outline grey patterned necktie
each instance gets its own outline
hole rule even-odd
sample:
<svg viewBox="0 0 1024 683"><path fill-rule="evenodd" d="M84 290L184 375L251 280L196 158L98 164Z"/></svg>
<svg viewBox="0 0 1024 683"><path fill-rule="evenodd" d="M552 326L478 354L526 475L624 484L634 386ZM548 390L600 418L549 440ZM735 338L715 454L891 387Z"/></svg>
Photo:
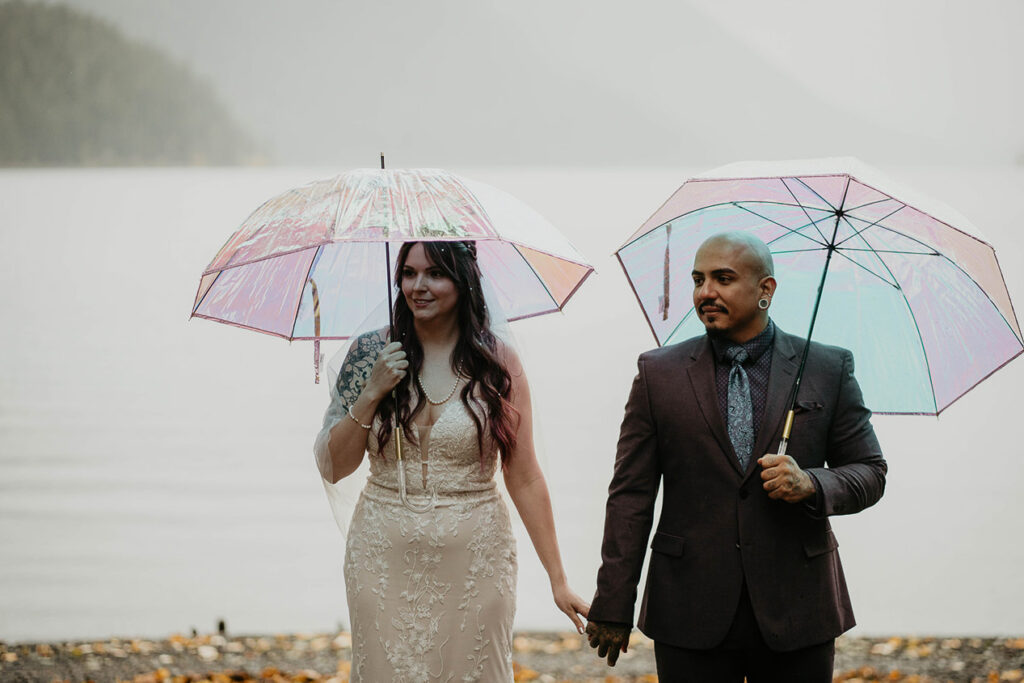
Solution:
<svg viewBox="0 0 1024 683"><path fill-rule="evenodd" d="M741 346L733 346L726 350L725 354L731 365L728 381L728 409L727 422L728 434L742 468L745 472L753 447L754 436L753 427L753 410L749 380L748 376L742 365L750 356Z"/></svg>

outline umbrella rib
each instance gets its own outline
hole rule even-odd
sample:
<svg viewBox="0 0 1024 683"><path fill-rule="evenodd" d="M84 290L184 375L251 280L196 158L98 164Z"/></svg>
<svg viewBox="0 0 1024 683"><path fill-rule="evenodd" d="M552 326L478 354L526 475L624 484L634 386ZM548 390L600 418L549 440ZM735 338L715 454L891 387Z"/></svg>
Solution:
<svg viewBox="0 0 1024 683"><path fill-rule="evenodd" d="M823 248L813 249L797 249L785 250L771 251L772 255L784 254L799 253L805 253L818 252L822 251L824 247Z"/></svg>
<svg viewBox="0 0 1024 683"><path fill-rule="evenodd" d="M897 287L910 315L915 327L925 364L932 396L932 404L935 410L935 414L938 414L937 398L934 385L934 379L931 369L931 365L926 346L924 345L923 338L915 313L902 287ZM892 277L898 284L898 280L882 257L875 252L876 256ZM859 235L860 238L870 250L875 251L873 246L864 235Z"/></svg>
<svg viewBox="0 0 1024 683"><path fill-rule="evenodd" d="M198 309L202 304L206 297L215 285L220 276L223 272L223 270L217 271L217 273L207 290L200 299L196 302L194 306L192 315L195 316ZM200 283L200 288L202 285L202 277Z"/></svg>
<svg viewBox="0 0 1024 683"><path fill-rule="evenodd" d="M877 227L916 243L931 251L935 251L939 255L949 259L942 252L938 252L934 247L924 241L895 228L885 225L880 222L883 218L873 223L871 227ZM984 245L994 252L993 248L985 242L978 240L972 236L968 235L967 236ZM955 262L950 259L949 260L955 264ZM864 219L856 219L860 221ZM960 233L963 234L967 233Z"/></svg>
<svg viewBox="0 0 1024 683"><path fill-rule="evenodd" d="M305 278L302 281L302 285L300 286L294 313L292 317L293 319L290 336L287 338L290 340L294 339L295 327L297 324L297 318L306 284L309 282L311 272L318 261L323 246L316 248L310 261Z"/></svg>
<svg viewBox="0 0 1024 683"><path fill-rule="evenodd" d="M558 311L563 311L565 304L567 304L568 300L572 298L589 276L595 272L593 267L588 268L586 273L566 296L562 303L558 305ZM522 316L525 317L534 317L531 315L529 316ZM539 314L532 314L534 315L540 315Z"/></svg>
<svg viewBox="0 0 1024 683"><path fill-rule="evenodd" d="M434 193L428 190L426 193L441 220L443 221L446 228L454 231L454 227L448 219L447 215L438 203L437 198ZM462 191L472 196L464 186L460 183L452 182L453 185L457 184ZM424 180L424 186L430 189L433 189L428 185Z"/></svg>
<svg viewBox="0 0 1024 683"><path fill-rule="evenodd" d="M885 220L906 207L905 203L900 206L888 214L878 219L864 227L859 229L856 227L847 219L844 213L844 220L855 233L839 242L836 246L839 247L847 241L859 235L870 228L880 224L882 220ZM855 220L867 222L865 219L854 217Z"/></svg>
<svg viewBox="0 0 1024 683"><path fill-rule="evenodd" d="M775 206L781 206L797 208L802 208L800 204L795 204L787 202L760 200L734 200L730 201L725 201L715 204L704 205L673 217L651 228L645 232L637 235L632 239L621 246L615 253L626 249L634 244L638 241L670 223L682 218L698 212L725 206L735 206L739 208L744 208L741 203L758 204L763 204ZM818 220L822 220L834 214L829 213L823 218ZM753 212L751 212L766 220L771 220ZM799 227L798 230L805 228L807 225ZM823 209L814 209L817 211L823 211Z"/></svg>
<svg viewBox="0 0 1024 683"><path fill-rule="evenodd" d="M899 201L892 197L887 196L883 199L875 200L864 204L849 208L846 212L847 215L853 212L875 204L884 203L890 201Z"/></svg>
<svg viewBox="0 0 1024 683"><path fill-rule="evenodd" d="M801 184L825 203L834 211L838 210L833 204L826 199L806 183L800 177L794 177L792 178ZM848 189L850 180L850 176L845 174L840 175L845 175L847 182L843 197L841 201L845 203L846 192Z"/></svg>
<svg viewBox="0 0 1024 683"><path fill-rule="evenodd" d="M980 285L973 275L958 264L955 260L936 250L925 242L894 228L878 223L875 227L880 228L909 240L933 251L935 255L943 258L970 280L986 298L994 308L1015 337L1019 340L1021 339L1016 332L1013 326L995 303L986 289ZM992 250L995 261L998 267L998 260L990 244L980 240L975 240ZM1001 269L999 269L1000 279L1005 289L1005 281L1002 277ZM861 239L867 244L866 238L860 234ZM932 255L930 252L920 255ZM1013 310L1011 300L1011 311ZM1014 313L1015 322L1016 317Z"/></svg>
<svg viewBox="0 0 1024 683"><path fill-rule="evenodd" d="M641 310L644 314L643 317L654 337L657 344L662 347L662 342L659 338L651 322L650 316L647 315L642 301L631 276L628 270L622 260L620 253L621 249L614 254L619 262L621 268L626 276L627 280Z"/></svg>
<svg viewBox="0 0 1024 683"><path fill-rule="evenodd" d="M916 255L921 256L942 256L939 252L934 251L930 252L925 252L898 250L878 249L861 249L848 247L840 248L841 251L848 252L872 252L879 254L885 253L890 254Z"/></svg>
<svg viewBox="0 0 1024 683"><path fill-rule="evenodd" d="M285 335L280 333L225 319L202 314L193 314L193 317L220 323L263 334L290 341L294 340Z"/></svg>
<svg viewBox="0 0 1024 683"><path fill-rule="evenodd" d="M789 186L785 178L780 178L780 180L789 193L797 203L809 221L813 224L815 229L823 240L827 240L818 227L816 222L812 219L807 211L807 208L803 205ZM812 192L817 195L817 193L797 178L794 178ZM819 195L817 196L834 210L836 208Z"/></svg>
<svg viewBox="0 0 1024 683"><path fill-rule="evenodd" d="M883 276L864 265L851 258L842 252L847 251L836 249L836 253L838 254L854 265L860 268L879 279L888 285L896 289L900 289L898 283L888 280ZM861 250L864 251L872 251L870 250ZM892 274L890 270L890 275Z"/></svg>
<svg viewBox="0 0 1024 683"><path fill-rule="evenodd" d="M695 310L692 305L687 312L673 328L672 330L666 338L667 342L677 332L688 319ZM659 345L664 345L660 342L659 340Z"/></svg>
<svg viewBox="0 0 1024 683"><path fill-rule="evenodd" d="M216 272L221 272L257 263L264 261L294 254L311 249L315 249L334 242L330 241L304 245L273 253L249 260L238 263L233 263L219 268L207 270L202 273L203 276Z"/></svg>
<svg viewBox="0 0 1024 683"><path fill-rule="evenodd" d="M1024 345L1018 351L994 368L983 377L966 389L935 413L936 417L943 411L947 409L954 403L958 401L984 381L990 377L1024 352Z"/></svg>
<svg viewBox="0 0 1024 683"><path fill-rule="evenodd" d="M794 229L748 208L737 202L732 202L731 204L760 218L781 227L791 233L797 235L817 244L823 248L827 247L827 244L817 241L814 238L803 233L801 231L810 225L814 225L816 230L821 234L817 229L816 222L808 216L812 223L803 225L798 228ZM827 215L820 220L825 220L830 217ZM782 236L771 241L773 242L782 237Z"/></svg>
<svg viewBox="0 0 1024 683"><path fill-rule="evenodd" d="M878 222L876 227L886 230L923 246L936 252L936 254L947 261L951 264L968 278L988 300L1009 328L1011 332L1016 338L1020 339L1013 326L995 303L985 288L980 285L974 277L954 260L942 253L936 250L925 242L894 228L882 224ZM992 250L994 258L998 267L998 261L995 255L994 250L989 244L972 236L967 235ZM1000 278L1005 289L1006 286L1000 269ZM866 239L861 235L861 239ZM957 230L951 227L950 229Z"/></svg>
<svg viewBox="0 0 1024 683"><path fill-rule="evenodd" d="M541 284L550 299L557 309L561 311L561 306L555 297L554 297L543 278L539 275L530 262L522 253L519 249L519 245L510 242L516 252Z"/></svg>
<svg viewBox="0 0 1024 683"><path fill-rule="evenodd" d="M431 190L432 189L428 183L421 179L425 192L436 212L444 223L445 227L450 229L451 227L447 217L440 207L436 198ZM422 205L417 201L417 209Z"/></svg>

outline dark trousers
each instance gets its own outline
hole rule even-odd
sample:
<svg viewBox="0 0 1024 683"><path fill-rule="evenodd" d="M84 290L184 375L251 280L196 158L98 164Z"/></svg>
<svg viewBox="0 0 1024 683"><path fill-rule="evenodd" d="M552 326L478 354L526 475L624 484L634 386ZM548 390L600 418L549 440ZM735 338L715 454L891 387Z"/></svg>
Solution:
<svg viewBox="0 0 1024 683"><path fill-rule="evenodd" d="M789 652L774 652L766 645L757 625L747 590L744 584L737 613L724 641L714 648L707 650L692 650L655 642L655 653L659 682L664 683L743 683L745 678L748 683L831 683L833 678L834 640Z"/></svg>

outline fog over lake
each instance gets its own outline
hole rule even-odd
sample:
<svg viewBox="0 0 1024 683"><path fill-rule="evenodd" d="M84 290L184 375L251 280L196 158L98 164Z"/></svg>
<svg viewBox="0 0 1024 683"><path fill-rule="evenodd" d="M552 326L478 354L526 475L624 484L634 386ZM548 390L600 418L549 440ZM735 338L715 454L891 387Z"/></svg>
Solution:
<svg viewBox="0 0 1024 683"><path fill-rule="evenodd" d="M234 633L313 631L348 625L341 569L343 549L310 453L327 399L326 385L313 385L311 347L188 317L201 271L250 210L280 191L340 172L343 168L279 168L275 169L0 170L0 639L19 640L122 635L159 636L193 627L207 631L223 616ZM1024 631L1024 496L1024 459L1019 434L1024 364L1019 358L974 389L939 418L878 416L873 420L890 466L887 493L877 506L853 517L833 519L861 634L1019 634ZM551 219L598 268L562 313L515 323L540 425L538 445L547 469L564 560L573 588L586 597L592 596L615 442L637 355L655 343L612 252L697 168L451 168L512 193ZM1015 200L1024 195L1024 168L1003 167L883 168L906 185L943 200L971 219L994 246L1018 308L1024 301L1024 239ZM570 623L551 603L546 575L518 525L520 569L517 629L567 629Z"/></svg>

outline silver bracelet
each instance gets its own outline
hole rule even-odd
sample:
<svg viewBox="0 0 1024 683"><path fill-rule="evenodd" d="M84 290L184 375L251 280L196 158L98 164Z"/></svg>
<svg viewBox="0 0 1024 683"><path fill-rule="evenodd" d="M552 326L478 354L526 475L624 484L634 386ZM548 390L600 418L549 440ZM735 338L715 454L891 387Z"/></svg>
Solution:
<svg viewBox="0 0 1024 683"><path fill-rule="evenodd" d="M372 427L372 425L362 424L356 417L353 413L351 406L348 406L347 412L349 417L358 425L365 430L370 430Z"/></svg>

